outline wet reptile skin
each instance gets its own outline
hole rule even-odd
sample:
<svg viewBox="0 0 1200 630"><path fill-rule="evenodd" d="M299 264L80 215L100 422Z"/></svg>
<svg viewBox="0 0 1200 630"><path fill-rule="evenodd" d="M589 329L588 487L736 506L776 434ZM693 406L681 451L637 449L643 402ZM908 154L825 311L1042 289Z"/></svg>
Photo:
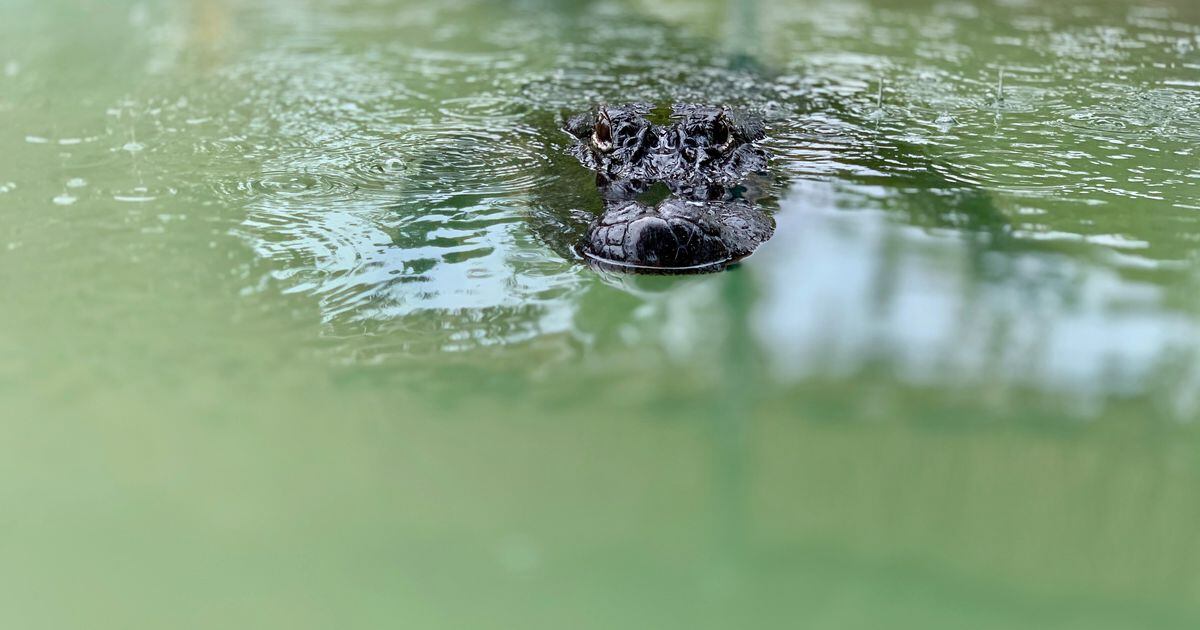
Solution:
<svg viewBox="0 0 1200 630"><path fill-rule="evenodd" d="M774 222L768 214L743 197L741 184L750 176L766 172L767 154L754 143L764 137L761 122L725 107L677 105L672 108L669 124L657 125L648 120L652 108L643 104L599 107L593 112L572 118L564 128L575 140L570 153L596 174L596 184L605 202L602 214L592 222L577 249L591 264L624 271L644 273L675 273L718 270L750 254L773 234ZM637 197L659 182L669 189L670 197L652 206L638 201Z"/></svg>

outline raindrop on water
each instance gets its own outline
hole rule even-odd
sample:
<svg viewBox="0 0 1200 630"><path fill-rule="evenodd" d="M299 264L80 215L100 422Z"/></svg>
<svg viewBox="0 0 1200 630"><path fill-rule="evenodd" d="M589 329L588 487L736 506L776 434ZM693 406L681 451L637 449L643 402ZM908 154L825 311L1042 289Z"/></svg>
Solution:
<svg viewBox="0 0 1200 630"><path fill-rule="evenodd" d="M873 121L879 121L886 117L886 113L884 107L884 79L881 77L878 84L878 89L875 109L868 114L868 118Z"/></svg>
<svg viewBox="0 0 1200 630"><path fill-rule="evenodd" d="M178 192L173 188L168 188L152 190L145 186L138 186L129 191L113 193L112 198L116 201L128 203L145 203L155 201L162 195L174 195Z"/></svg>

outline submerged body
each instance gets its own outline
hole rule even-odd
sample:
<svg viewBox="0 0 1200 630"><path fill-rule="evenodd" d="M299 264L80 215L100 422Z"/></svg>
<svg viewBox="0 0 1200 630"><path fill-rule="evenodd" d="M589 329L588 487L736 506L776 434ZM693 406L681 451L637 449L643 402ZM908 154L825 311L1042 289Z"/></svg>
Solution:
<svg viewBox="0 0 1200 630"><path fill-rule="evenodd" d="M642 273L678 273L715 271L750 254L772 236L774 220L747 195L749 178L766 172L767 154L754 143L764 137L761 123L725 107L677 105L672 108L670 125L657 125L649 121L650 106L636 104L616 107L601 106L593 113L570 119L565 129L577 139L570 152L584 165L596 173L596 184L604 200L604 212L591 223L578 249L588 262L602 267ZM666 186L671 196L653 206L637 199L658 183Z"/></svg>

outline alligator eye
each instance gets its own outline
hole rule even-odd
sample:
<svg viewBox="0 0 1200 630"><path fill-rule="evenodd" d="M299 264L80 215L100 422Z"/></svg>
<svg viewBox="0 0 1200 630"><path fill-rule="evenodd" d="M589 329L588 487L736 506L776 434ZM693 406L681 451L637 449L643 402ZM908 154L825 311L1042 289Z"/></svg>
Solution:
<svg viewBox="0 0 1200 630"><path fill-rule="evenodd" d="M592 139L597 148L605 152L611 151L613 147L612 142L612 132L609 120L605 116L596 122Z"/></svg>

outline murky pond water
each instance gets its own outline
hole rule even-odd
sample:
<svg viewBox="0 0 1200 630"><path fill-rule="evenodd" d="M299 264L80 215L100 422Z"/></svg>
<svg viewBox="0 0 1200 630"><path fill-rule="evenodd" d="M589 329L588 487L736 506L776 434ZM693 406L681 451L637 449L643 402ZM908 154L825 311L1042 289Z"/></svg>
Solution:
<svg viewBox="0 0 1200 630"><path fill-rule="evenodd" d="M403 1L380 0L88 2L9 0L0 3L0 390L0 625L16 628L1193 628L1200 624L1200 268L1200 6L1189 0L1037 2L1023 0ZM728 273L676 278L602 275L580 264L570 249L599 202L588 173L563 154L562 116L596 101L729 102L764 113L770 130L777 236Z"/></svg>

